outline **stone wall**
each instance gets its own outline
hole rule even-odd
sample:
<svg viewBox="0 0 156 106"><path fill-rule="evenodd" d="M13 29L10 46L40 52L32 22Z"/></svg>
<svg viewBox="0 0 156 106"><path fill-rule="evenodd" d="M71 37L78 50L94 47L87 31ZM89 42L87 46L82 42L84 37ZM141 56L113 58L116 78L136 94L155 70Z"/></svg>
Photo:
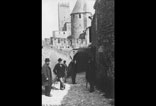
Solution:
<svg viewBox="0 0 156 106"><path fill-rule="evenodd" d="M92 43L96 46L96 61L98 66L96 67L98 68L97 73L97 86L104 91L110 96L113 97L114 87L114 83L113 85L114 79L114 0L97 0L95 3L94 7L95 9L95 13L93 17L91 32ZM102 85L104 86L101 86Z"/></svg>
<svg viewBox="0 0 156 106"><path fill-rule="evenodd" d="M76 48L87 47L88 45L87 40L85 39L73 39L71 40L63 38L59 38L51 37L51 40L50 45L51 45L56 48L59 49L67 49Z"/></svg>
<svg viewBox="0 0 156 106"><path fill-rule="evenodd" d="M86 29L88 27L91 25L91 19L90 21L89 16L93 15L92 14L88 12L89 13L85 12L87 13L81 13L71 14L71 32L72 38L77 39L79 38L80 34L82 34Z"/></svg>

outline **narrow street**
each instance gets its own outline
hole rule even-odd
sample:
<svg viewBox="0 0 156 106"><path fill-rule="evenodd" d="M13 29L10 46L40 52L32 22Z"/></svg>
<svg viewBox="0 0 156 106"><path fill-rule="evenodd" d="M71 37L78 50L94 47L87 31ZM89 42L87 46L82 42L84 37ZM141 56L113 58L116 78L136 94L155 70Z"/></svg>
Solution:
<svg viewBox="0 0 156 106"><path fill-rule="evenodd" d="M47 97L44 95L42 95L42 106L114 106L110 104L111 100L105 98L102 93L97 90L94 91L96 92L90 93L86 87L85 80L85 73L79 73L81 74L77 74L77 79L76 77L77 84L73 85L72 83L71 85L71 81L70 77L67 81L65 90L59 90L59 83L53 85L53 89L51 91L52 97Z"/></svg>
<svg viewBox="0 0 156 106"><path fill-rule="evenodd" d="M52 89L50 93L53 97L48 97L42 94L42 106L114 106L114 83L115 75L114 77L115 69L115 60L114 56L115 46L115 34L114 27L115 23L114 18L114 0L42 0L42 62L42 66L44 65L48 68L42 67L42 72L49 79L48 83L51 84L51 80L53 82ZM56 77L55 72L59 76L63 77L64 71L63 67L56 65L57 63L62 64L66 60L66 64L69 68L68 75L72 74L72 77L75 77L75 72L82 72L77 74L76 79L76 84L72 84L71 78L68 78L64 90L60 90L60 83L58 82L54 83ZM89 83L86 89L86 83L85 72L81 71L86 71L88 76L87 80L90 82L95 81L96 88L94 92L90 93L89 90ZM58 68L57 73L53 70L55 66ZM47 95L49 95L49 87L47 87ZM111 96L113 99L106 98ZM45 85L42 81L42 87ZM50 61L45 61L45 59ZM61 62L59 58L61 58ZM50 73L51 68L51 75Z"/></svg>
<svg viewBox="0 0 156 106"><path fill-rule="evenodd" d="M78 73L76 77L76 83L78 84L72 84L71 78L69 78L67 79L67 83L65 83L66 88L63 90L59 90L60 86L59 82L56 83L52 85L53 89L52 88L51 93L52 97L48 97L44 95L42 95L42 106L115 106L110 104L111 100L108 99L103 96L104 94L100 92L98 90L94 90L96 91L92 93L89 92L89 89L86 88L86 86L85 73ZM42 64L44 63L44 59L46 58L50 58L51 61L50 66L53 71L54 66L57 62L57 60L59 57L66 60L68 65L70 61L70 60L67 56L56 51L50 48L43 48L42 51ZM54 80L55 76L52 71L52 76Z"/></svg>

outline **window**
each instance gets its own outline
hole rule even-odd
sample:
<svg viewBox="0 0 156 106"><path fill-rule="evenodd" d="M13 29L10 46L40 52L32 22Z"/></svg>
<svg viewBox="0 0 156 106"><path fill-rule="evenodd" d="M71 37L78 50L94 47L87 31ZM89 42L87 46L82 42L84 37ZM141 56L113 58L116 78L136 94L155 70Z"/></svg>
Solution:
<svg viewBox="0 0 156 106"><path fill-rule="evenodd" d="M81 18L81 14L79 14L79 18Z"/></svg>

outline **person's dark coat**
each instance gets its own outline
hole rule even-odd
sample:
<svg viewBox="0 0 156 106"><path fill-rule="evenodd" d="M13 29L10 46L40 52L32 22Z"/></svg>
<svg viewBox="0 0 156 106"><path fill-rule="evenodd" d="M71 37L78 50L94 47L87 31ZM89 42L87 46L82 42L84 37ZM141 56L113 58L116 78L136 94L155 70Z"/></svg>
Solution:
<svg viewBox="0 0 156 106"><path fill-rule="evenodd" d="M72 78L72 83L75 84L76 74L77 73L76 69L76 65L73 59L69 64L68 68L67 77L67 78L70 77Z"/></svg>
<svg viewBox="0 0 156 106"><path fill-rule="evenodd" d="M65 68L63 64L61 64L57 63L54 68L53 71L55 75L57 75L58 78L64 77L65 73L64 67Z"/></svg>
<svg viewBox="0 0 156 106"><path fill-rule="evenodd" d="M90 83L95 83L96 71L96 65L94 60L90 59L89 59L87 68L86 73L86 80Z"/></svg>
<svg viewBox="0 0 156 106"><path fill-rule="evenodd" d="M51 68L46 64L44 64L42 68L42 72L43 84L45 86L51 86L52 84L52 77ZM49 78L48 79L48 80L45 79Z"/></svg>
<svg viewBox="0 0 156 106"><path fill-rule="evenodd" d="M75 65L73 61L71 61L68 66L67 77L67 78L71 76L73 71L75 71L74 65Z"/></svg>

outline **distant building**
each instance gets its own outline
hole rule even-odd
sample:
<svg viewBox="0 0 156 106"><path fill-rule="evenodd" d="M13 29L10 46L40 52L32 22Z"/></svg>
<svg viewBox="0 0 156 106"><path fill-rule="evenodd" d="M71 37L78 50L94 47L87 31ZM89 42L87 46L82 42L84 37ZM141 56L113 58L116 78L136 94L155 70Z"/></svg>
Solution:
<svg viewBox="0 0 156 106"><path fill-rule="evenodd" d="M49 43L53 46L52 47L59 49L71 49L69 40L65 38L61 38L51 37L51 43Z"/></svg>
<svg viewBox="0 0 156 106"><path fill-rule="evenodd" d="M87 27L91 26L91 19L90 21L89 16L92 16L92 14L87 7L87 3L86 0L77 0L77 1L73 10L71 14L71 34L75 40L76 39L79 38L80 34L83 33L84 29L85 31Z"/></svg>
<svg viewBox="0 0 156 106"><path fill-rule="evenodd" d="M87 9L87 4L86 0L77 0L77 1L71 14L71 33L72 39L83 39L79 36L82 34L84 34L84 31L85 33L85 34L89 34L90 33L86 33L85 31L86 31L87 27L91 26L91 19L88 18L91 16L92 16L92 14L88 8ZM85 38L89 44L88 40L89 42L89 37L85 37ZM85 36L90 36L88 35L84 35Z"/></svg>
<svg viewBox="0 0 156 106"><path fill-rule="evenodd" d="M58 5L58 17L59 29L58 31L54 31L52 32L52 36L50 39L50 43L49 41L45 41L48 42L52 46L59 49L65 49L74 48L87 47L90 42L90 32L91 20L90 18L92 15L91 11L88 9L87 5L87 1L85 0L77 0L77 1L73 9L71 14L70 15L70 10L69 3L63 2L59 2Z"/></svg>
<svg viewBox="0 0 156 106"><path fill-rule="evenodd" d="M65 31L64 26L66 22L70 22L70 10L69 3L63 2L59 2L58 5L58 21L59 27L59 31Z"/></svg>

